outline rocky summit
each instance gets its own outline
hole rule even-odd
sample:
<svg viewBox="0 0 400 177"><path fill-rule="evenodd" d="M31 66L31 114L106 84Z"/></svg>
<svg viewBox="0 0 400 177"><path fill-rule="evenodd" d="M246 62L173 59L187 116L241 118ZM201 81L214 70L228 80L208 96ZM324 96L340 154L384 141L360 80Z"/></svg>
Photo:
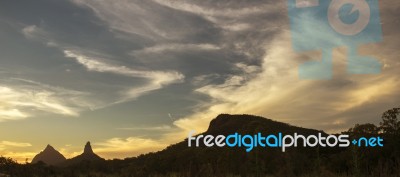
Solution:
<svg viewBox="0 0 400 177"><path fill-rule="evenodd" d="M90 142L87 142L84 148L84 149L83 153L77 156L67 160L66 163L62 164L62 166L67 166L77 164L83 161L90 161L95 162L102 161L106 160L102 158L93 152Z"/></svg>
<svg viewBox="0 0 400 177"><path fill-rule="evenodd" d="M66 161L66 159L61 153L54 149L51 145L47 145L47 146L43 151L38 154L33 158L32 163L37 163L41 161L42 162L48 165L56 165L62 163Z"/></svg>

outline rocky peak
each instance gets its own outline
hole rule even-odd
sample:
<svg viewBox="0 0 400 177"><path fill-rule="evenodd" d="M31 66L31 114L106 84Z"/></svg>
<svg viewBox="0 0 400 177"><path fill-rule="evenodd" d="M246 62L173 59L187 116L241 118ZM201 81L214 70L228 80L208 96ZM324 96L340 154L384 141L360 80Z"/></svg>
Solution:
<svg viewBox="0 0 400 177"><path fill-rule="evenodd" d="M49 143L44 150L45 151L55 151L55 150Z"/></svg>
<svg viewBox="0 0 400 177"><path fill-rule="evenodd" d="M40 161L44 162L45 164L52 165L56 165L65 161L66 159L65 157L50 145L47 145L45 149L34 157L32 161L32 163L36 163Z"/></svg>
<svg viewBox="0 0 400 177"><path fill-rule="evenodd" d="M94 153L91 146L90 141L88 141L85 146L84 149L84 154L93 154Z"/></svg>
<svg viewBox="0 0 400 177"><path fill-rule="evenodd" d="M65 166L69 166L75 164L77 164L83 161L104 161L104 159L100 157L96 154L93 151L90 142L88 141L85 146L84 149L83 153L71 159L67 160L67 162L62 165Z"/></svg>

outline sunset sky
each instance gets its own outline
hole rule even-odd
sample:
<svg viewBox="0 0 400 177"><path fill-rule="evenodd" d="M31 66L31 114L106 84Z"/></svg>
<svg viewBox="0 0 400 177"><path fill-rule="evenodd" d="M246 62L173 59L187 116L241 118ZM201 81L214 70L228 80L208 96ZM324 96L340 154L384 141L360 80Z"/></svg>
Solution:
<svg viewBox="0 0 400 177"><path fill-rule="evenodd" d="M190 130L201 132L207 129L209 121L221 113L258 115L299 126L333 132L345 131L356 123L379 123L381 114L386 110L400 105L399 79L400 69L400 2L391 0L379 0L383 36L383 42L360 45L358 53L378 58L383 65L381 74L369 75L351 75L346 73L346 46L334 49L334 77L329 80L301 80L298 76L298 65L306 61L322 58L319 50L299 53L292 50L287 1L259 0L217 1L173 0L120 1L102 0L37 0L33 1L11 0L1 0L0 7L0 155L14 158L21 162L31 158L50 144L69 158L81 153L86 141L91 141L95 152L106 159L131 157L143 153L163 149L168 145L183 140ZM315 34L323 37L324 33L315 28Z"/></svg>

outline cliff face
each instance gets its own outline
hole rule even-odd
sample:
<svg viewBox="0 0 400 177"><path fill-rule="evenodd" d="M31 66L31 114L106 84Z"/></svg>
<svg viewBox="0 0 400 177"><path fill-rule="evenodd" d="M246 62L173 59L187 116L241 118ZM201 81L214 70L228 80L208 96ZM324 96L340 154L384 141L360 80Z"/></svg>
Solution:
<svg viewBox="0 0 400 177"><path fill-rule="evenodd" d="M47 146L43 151L38 154L33 158L32 163L37 163L41 161L48 165L56 165L62 163L66 161L66 158L60 153L56 150L50 145L47 145Z"/></svg>

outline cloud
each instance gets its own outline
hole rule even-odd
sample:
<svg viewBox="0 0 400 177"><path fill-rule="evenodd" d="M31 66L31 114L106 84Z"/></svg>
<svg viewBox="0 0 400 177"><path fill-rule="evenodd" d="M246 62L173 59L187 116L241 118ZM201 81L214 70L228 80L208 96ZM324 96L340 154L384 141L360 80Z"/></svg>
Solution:
<svg viewBox="0 0 400 177"><path fill-rule="evenodd" d="M22 33L29 39L35 40L47 44L48 47L61 50L66 58L74 59L74 61L83 66L87 71L112 74L118 78L128 77L129 78L143 79L145 83L125 84L120 85L116 88L112 88L110 96L106 98L97 95L100 94L94 90L88 90L88 98L81 98L85 100L90 98L91 102L84 104L67 106L58 102L59 98L52 98L53 102L41 102L40 107L35 104L29 106L36 108L48 110L47 108L53 108L55 113L60 113L64 115L74 116L78 116L80 111L89 110L85 108L90 105L90 110L102 108L115 104L129 101L149 92L160 89L168 85L175 83L180 83L184 81L185 76L177 71L160 71L141 69L133 69L124 65L120 65L118 61L108 59L113 57L105 53L100 52L96 52L96 50L80 48L67 43L52 40L55 35L42 29L35 25L30 25L22 29ZM14 105L12 109L4 110L0 113L4 118L13 119L31 117L26 111L22 111L19 109L14 109L18 105ZM42 91L41 93L35 94L48 101L50 96L55 95L51 92ZM207 44L202 45L190 45L186 47L208 49L215 48L215 46ZM146 50L167 50L172 49L165 46L161 47L156 47ZM183 48L183 46L177 45L174 47ZM70 103L63 100L66 105ZM82 99L74 97L77 100ZM72 72L68 68L67 71Z"/></svg>
<svg viewBox="0 0 400 177"><path fill-rule="evenodd" d="M28 80L18 79L11 79L7 85L0 85L0 121L9 120L14 120L23 119L32 116L38 111L63 115L70 116L78 116L80 111L84 109L88 109L91 107L91 103L85 99L86 93L49 86L44 84Z"/></svg>
<svg viewBox="0 0 400 177"><path fill-rule="evenodd" d="M32 152L15 152L11 151L11 149L15 150L16 148L20 150L21 149L23 149L27 147L32 147L32 144L24 142L5 141L0 141L0 152L1 156L7 157L11 157L18 162L26 162L24 161L28 158L31 158L36 154Z"/></svg>
<svg viewBox="0 0 400 177"><path fill-rule="evenodd" d="M46 33L45 32L35 25L29 25L22 29L22 35L23 33L26 38L33 38L38 36L42 36Z"/></svg>
<svg viewBox="0 0 400 177"><path fill-rule="evenodd" d="M261 31L273 28L275 21L280 19L286 5L284 2L280 2L274 1L272 4L271 1L248 1L234 2L226 1L217 3L210 1L194 1L178 0L174 1L162 0L155 0L153 1L161 5L178 11L182 11L187 13L196 15L212 23L216 27L222 30L224 35L233 39L243 33L251 34L253 35L259 31Z"/></svg>
<svg viewBox="0 0 400 177"><path fill-rule="evenodd" d="M123 66L117 66L105 63L99 60L92 57L86 56L73 51L65 50L64 49L64 53L66 57L75 59L79 63L84 66L90 71L111 73L124 76L131 77L135 77L144 78L149 80L147 84L145 85L128 89L128 90L125 94L129 98L122 100L125 101L128 99L135 98L139 96L148 92L162 88L164 86L174 83L178 83L183 81L184 75L174 71L168 71L170 72L162 71L150 71L136 70Z"/></svg>
<svg viewBox="0 0 400 177"><path fill-rule="evenodd" d="M106 83L99 83L90 79L78 81L92 86L88 97L86 92L77 92L30 83L3 84L0 91L0 120L23 119L37 114L37 109L42 112L73 116L79 115L81 111L130 100L172 84L189 80L192 84L183 86L171 93L185 91L176 97L187 99L197 99L199 94L207 99L197 100L199 105L190 108L189 114L175 118L173 124L150 127L121 127L122 130L142 130L157 131L161 134L159 139L151 139L139 137L121 138L112 138L95 144L95 149L107 158L133 156L141 153L160 149L169 144L181 141L191 129L200 133L206 129L211 119L221 113L254 114L306 127L321 129L331 132L337 132L348 128L355 123L371 122L378 123L381 112L398 105L400 94L396 92L400 84L399 75L399 52L398 13L396 3L386 1L380 3L384 38L383 43L360 46L359 54L378 57L384 65L384 71L378 75L346 75L346 58L347 52L344 48L334 49L334 79L319 81L298 80L298 66L305 61L321 59L320 51L296 53L292 50L290 32L285 1L242 1L238 2L226 1L200 1L180 0L174 1L160 0L138 1L121 0L116 3L110 0L99 1L81 0L70 0L81 7L73 14L84 18L70 18L75 19L94 20L90 22L71 24L67 17L63 23L79 30L79 34L49 25L43 30L40 25L29 25L19 30L27 39L40 41L63 54L67 59L61 57L64 65L73 66L77 63L84 69L82 78L88 73L99 80L105 78ZM318 37L330 37L325 29L316 28L307 32ZM320 26L320 22L309 19L301 19L311 26ZM309 44L309 37L298 38L304 44ZM330 44L340 44L339 39L325 41ZM106 91L99 91L101 85L113 88ZM133 81L119 85L119 79ZM84 15L94 15L99 19L85 18ZM48 29L60 29L60 34ZM70 38L73 42L66 42L64 38ZM78 67L68 71L75 73ZM173 67L173 71L164 68ZM72 85L79 83L75 79ZM92 100L100 100L100 104ZM102 95L109 96L106 100ZM158 109L153 106L150 110Z"/></svg>
<svg viewBox="0 0 400 177"><path fill-rule="evenodd" d="M142 127L138 126L136 127L132 127L116 128L119 130L133 130L150 131L167 131L172 130L172 127L168 125L162 125L162 126L146 127Z"/></svg>
<svg viewBox="0 0 400 177"><path fill-rule="evenodd" d="M94 143L94 149L93 147L94 152L99 154L101 156L108 159L116 158L120 158L133 157L147 152L160 150L166 147L168 144L162 142L162 141L143 138L137 137L129 137L124 139L120 138L112 138L107 140L103 142Z"/></svg>
<svg viewBox="0 0 400 177"><path fill-rule="evenodd" d="M157 30L147 30L151 28L147 22L139 20L144 16L145 11L139 5L135 3L131 3L128 1L122 1L118 3L112 3L105 1L95 1L77 0L73 0L73 2L81 6L88 7L93 10L98 17L108 23L112 29L129 33L153 39L156 36L163 36L162 32L158 32Z"/></svg>
<svg viewBox="0 0 400 177"><path fill-rule="evenodd" d="M194 4L197 2L188 3L190 2L180 0L180 1L157 0L153 0L158 3L174 9L179 10L185 11L201 15L207 16L211 16L234 17L238 17L257 14L266 13L264 12L272 13L275 11L274 10L270 4L259 5L255 6L235 8L229 8L229 4L224 4L224 8L213 8L215 5L203 6Z"/></svg>
<svg viewBox="0 0 400 177"><path fill-rule="evenodd" d="M236 63L235 66L237 67L244 72L246 73L244 74L250 74L254 73L259 72L261 68L259 66L253 65L247 65L244 63Z"/></svg>
<svg viewBox="0 0 400 177"><path fill-rule="evenodd" d="M237 63L235 66L244 72L226 77L216 77L211 74L198 76L193 79L194 86L200 86L194 91L208 96L212 99L207 103L198 105L199 109L193 114L181 118L173 123L184 131L170 133L170 138L179 137L185 137L190 130L205 131L211 119L222 113L242 114L246 113L259 115L305 127L321 129L331 132L339 132L347 129L355 123L370 122L376 123L380 121L380 114L389 108L397 106L400 94L395 91L400 85L400 81L397 77L400 72L389 66L400 66L395 57L399 50L394 50L392 46L398 46L400 41L393 38L394 34L386 35L383 43L360 46L359 53L363 55L371 55L381 60L386 66L380 75L346 75L347 51L342 49L334 49L334 79L324 81L298 80L298 66L308 60L318 60L321 56L319 51L313 51L301 53L295 53L291 48L291 36L288 29L284 28L274 34L272 39L254 47L264 51L261 63L261 67L253 66L243 63ZM204 12L195 6L185 5L179 3L157 0L180 10L191 11L205 15L216 15L210 12ZM307 31L313 35L326 37L326 28ZM252 57L254 51L249 50L248 46L244 45L242 49ZM318 21L307 20L310 26L318 26ZM332 40L328 43L340 46L342 41ZM223 83L216 83L209 80L225 78ZM383 26L392 29L393 21ZM252 43L255 39L247 39L245 43ZM307 38L302 38L303 43L307 44Z"/></svg>
<svg viewBox="0 0 400 177"><path fill-rule="evenodd" d="M285 3L245 4L224 2L211 4L207 1L174 1L154 0L158 4L179 11L195 15L204 18L215 26L224 30L217 42L221 49L226 49L233 53L244 54L243 62L233 63L234 69L241 71L237 73L227 73L223 75L215 73L202 74L191 79L196 92L208 96L211 100L204 104L199 105L194 114L183 117L173 123L184 131L170 132L169 138L177 140L186 136L186 132L192 129L203 131L207 128L210 120L220 113L242 113L257 114L287 122L312 128L324 129L333 132L348 128L352 123L368 119L379 118L379 113L393 104L389 96L396 97L395 89L399 84L399 80L394 77L400 73L392 69L388 69L380 75L354 76L345 74L346 60L346 50L335 49L334 63L336 71L342 71L342 73L335 72L334 79L326 81L314 81L298 80L298 66L305 61L320 58L318 51L301 53L295 53L291 48L291 38L286 20ZM126 25L137 26L137 22L128 22L128 13L136 7L143 16L148 15L149 6L155 7L151 3L144 8L142 3L124 2L118 9L115 14L110 14L111 9L105 9L107 3L97 4L82 0L77 2L83 5L89 7L95 11L98 16L113 27ZM135 56L145 56L144 54L155 53L180 52L194 48L202 49L198 46L189 46L177 43L168 43L168 45L158 44L144 49L131 52ZM376 45L365 48L360 48L360 52L374 49L387 50L398 43L386 39L387 44ZM385 56L381 54L380 59L387 66L398 66L393 56ZM365 118L365 114L353 114L357 110L362 110L373 106L375 113ZM316 28L307 32L313 35L327 37L326 29ZM258 59L260 65L248 64L245 59ZM310 19L306 22L311 26L319 26L320 22ZM340 40L329 40L329 44L341 44ZM165 24L160 22L161 26L153 26L162 31ZM218 79L226 79L223 83L212 82ZM157 15L150 15L150 22ZM306 44L309 39L300 38ZM183 35L184 39L189 40L189 36ZM124 30L128 31L128 26L124 26ZM164 34L170 34L167 30ZM396 51L388 51L392 53Z"/></svg>
<svg viewBox="0 0 400 177"><path fill-rule="evenodd" d="M17 119L22 119L27 117L30 116L25 113L22 113L20 110L16 109L9 109L1 108L0 111L0 116L2 120L7 120L12 119L16 120Z"/></svg>
<svg viewBox="0 0 400 177"><path fill-rule="evenodd" d="M136 56L140 56L142 55L156 53L173 52L193 51L194 50L219 50L220 48L221 47L211 44L182 44L177 43L173 44L162 44L149 47L139 50L132 51L131 54Z"/></svg>
<svg viewBox="0 0 400 177"><path fill-rule="evenodd" d="M29 25L22 29L22 33L26 36L25 37L29 38L33 37L36 33L40 33L38 27L35 25Z"/></svg>
<svg viewBox="0 0 400 177"><path fill-rule="evenodd" d="M21 31L24 36L28 39L40 41L47 41L46 44L47 46L52 47L56 47L58 44L54 41L51 38L51 34L47 32L38 26L36 25L26 25Z"/></svg>
<svg viewBox="0 0 400 177"><path fill-rule="evenodd" d="M400 80L396 77L400 74L398 70L388 69L377 75L351 75L335 72L344 70L347 57L345 50L335 50L334 61L335 77L331 80L298 80L298 65L304 62L306 58L317 58L321 56L317 53L307 53L303 54L295 53L291 48L290 32L282 31L266 48L266 54L261 68L251 67L241 64L235 65L244 72L227 78L223 84L210 84L202 86L195 90L212 98L211 104L201 105L202 109L192 115L183 118L174 122L174 125L184 130L179 135L179 132L171 133L171 138L175 136L185 137L190 130L205 131L210 120L220 113L243 114L256 114L297 125L325 130L329 132L338 132L347 129L354 124L367 121L377 123L380 118L380 114L387 109L396 106L395 102L399 101L400 95L396 90L400 85ZM362 47L359 53L364 53L370 48L386 48L385 44L375 44L368 47ZM396 58L385 61L392 65L396 63ZM383 59L383 55L378 55L377 58ZM248 73L258 73L252 75Z"/></svg>
<svg viewBox="0 0 400 177"><path fill-rule="evenodd" d="M6 152L1 152L1 154L5 157L11 157L11 158L19 163L23 163L28 162L38 153L34 152L28 152L30 151L24 152L20 152L8 151Z"/></svg>
<svg viewBox="0 0 400 177"><path fill-rule="evenodd" d="M10 141L1 141L0 143L0 147L8 147L6 146L11 147L28 147L33 146L29 143L14 142Z"/></svg>
<svg viewBox="0 0 400 177"><path fill-rule="evenodd" d="M249 30L251 29L251 25L246 23L237 23L239 24L235 23L237 24L231 24L221 25L222 28L226 30L235 31L242 31Z"/></svg>
<svg viewBox="0 0 400 177"><path fill-rule="evenodd" d="M201 25L203 22L195 17L186 15L183 12L175 11L160 5L152 1L132 1L124 0L114 4L113 1L99 1L77 0L71 0L76 4L82 7L91 9L96 15L98 17L108 25L113 32L130 34L128 35L124 35L130 38L137 36L154 41L175 40L184 39L188 36L195 35L203 28ZM167 17L172 13L175 13L175 18L171 18Z"/></svg>
<svg viewBox="0 0 400 177"><path fill-rule="evenodd" d="M204 74L206 75L201 75L193 77L191 81L191 83L195 86L202 86L207 85L211 83L219 78L223 77L222 76L218 74Z"/></svg>

